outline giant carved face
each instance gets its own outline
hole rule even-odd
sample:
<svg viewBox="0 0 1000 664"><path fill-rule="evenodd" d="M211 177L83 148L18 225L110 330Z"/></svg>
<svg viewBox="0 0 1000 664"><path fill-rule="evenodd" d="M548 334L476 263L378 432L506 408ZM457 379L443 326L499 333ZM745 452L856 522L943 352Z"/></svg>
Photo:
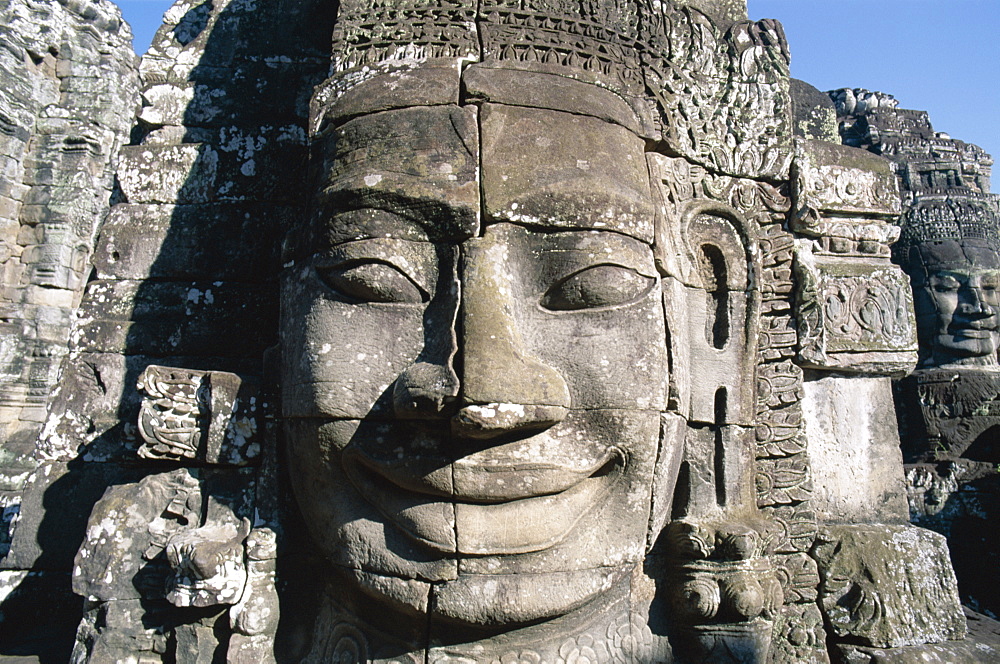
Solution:
<svg viewBox="0 0 1000 664"><path fill-rule="evenodd" d="M668 370L663 296L651 249L653 212L643 141L624 126L581 114L484 102L476 106L420 106L370 113L348 120L322 137L322 177L308 249L285 274L283 285L283 405L294 489L312 534L325 555L376 598L466 624L509 625L561 615L587 603L630 571L644 557L657 459L676 456L680 442L660 439Z"/></svg>
<svg viewBox="0 0 1000 664"><path fill-rule="evenodd" d="M910 270L913 280L918 326L923 345L931 350L927 365L964 364L996 364L1000 332L1000 258L995 248L974 240L944 240L917 245L919 268Z"/></svg>

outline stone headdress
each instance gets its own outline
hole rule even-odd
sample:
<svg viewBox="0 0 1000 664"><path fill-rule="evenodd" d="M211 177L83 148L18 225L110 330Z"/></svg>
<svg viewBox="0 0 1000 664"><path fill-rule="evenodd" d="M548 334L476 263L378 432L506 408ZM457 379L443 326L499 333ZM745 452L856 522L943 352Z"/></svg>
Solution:
<svg viewBox="0 0 1000 664"><path fill-rule="evenodd" d="M953 240L959 242L967 240L979 241L1000 249L1000 208L998 199L989 195L975 195L970 193L947 195L918 195L911 206L904 214L900 243L901 247L942 240Z"/></svg>
<svg viewBox="0 0 1000 664"><path fill-rule="evenodd" d="M460 68L466 63L559 74L603 87L626 99L643 120L644 137L709 168L731 175L779 179L787 174L790 125L788 114L788 50L780 24L771 20L747 22L744 2L733 0L512 0L380 0L376 1L346 0L341 3L334 36L331 76L314 97L312 128L315 133L324 123L325 110L359 83L383 73L449 62Z"/></svg>

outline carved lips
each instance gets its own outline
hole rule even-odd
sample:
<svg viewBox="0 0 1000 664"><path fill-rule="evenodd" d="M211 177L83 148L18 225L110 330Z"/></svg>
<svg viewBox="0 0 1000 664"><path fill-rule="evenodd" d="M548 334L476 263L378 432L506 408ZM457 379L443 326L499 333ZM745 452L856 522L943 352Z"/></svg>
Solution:
<svg viewBox="0 0 1000 664"><path fill-rule="evenodd" d="M603 501L625 470L625 456L618 448L589 445L571 455L553 444L546 432L536 436L468 454L450 463L442 454L408 455L396 450L396 455L375 455L355 444L344 450L343 467L362 497L409 536L433 549L447 553L482 555L517 554L543 550L561 541L583 516ZM441 446L454 445L454 441L442 437Z"/></svg>
<svg viewBox="0 0 1000 664"><path fill-rule="evenodd" d="M981 318L969 320L965 319L961 320L955 320L951 326L949 331L958 336L962 336L974 338L988 338L998 331L998 322L996 314L990 313Z"/></svg>

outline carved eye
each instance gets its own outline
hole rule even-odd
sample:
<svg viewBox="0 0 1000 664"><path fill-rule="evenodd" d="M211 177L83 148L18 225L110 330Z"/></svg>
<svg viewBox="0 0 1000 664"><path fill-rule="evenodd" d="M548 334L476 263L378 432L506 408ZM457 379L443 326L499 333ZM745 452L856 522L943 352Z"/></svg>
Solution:
<svg viewBox="0 0 1000 664"><path fill-rule="evenodd" d="M642 275L632 269L616 265L598 265L581 270L562 279L550 288L542 298L540 303L544 308L557 311L563 311L605 307L629 303L646 294L656 281L652 278Z"/></svg>
<svg viewBox="0 0 1000 664"><path fill-rule="evenodd" d="M348 298L364 302L379 303L394 303L415 304L427 301L427 295L410 278L397 268L387 263L374 261L364 262L357 261L330 267L318 266L316 269L320 279L330 288Z"/></svg>
<svg viewBox="0 0 1000 664"><path fill-rule="evenodd" d="M959 281L950 277L940 279L934 282L933 286L935 291L942 293L954 292L959 290L961 286Z"/></svg>

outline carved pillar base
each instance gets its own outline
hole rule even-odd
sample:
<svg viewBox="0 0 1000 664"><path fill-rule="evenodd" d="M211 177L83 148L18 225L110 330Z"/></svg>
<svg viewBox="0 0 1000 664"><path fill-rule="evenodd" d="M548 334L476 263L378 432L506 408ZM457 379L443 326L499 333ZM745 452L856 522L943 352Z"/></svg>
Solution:
<svg viewBox="0 0 1000 664"><path fill-rule="evenodd" d="M679 630L675 638L678 650L685 653L686 661L725 664L756 664L768 661L772 632L772 623L764 620L757 620L744 624L727 624L692 626Z"/></svg>
<svg viewBox="0 0 1000 664"><path fill-rule="evenodd" d="M783 594L772 559L764 553L768 538L746 523L705 524L685 520L672 523L668 530L668 542L673 560L668 565L666 576L671 605L678 624L672 629L672 639L679 661L733 663L768 662L775 616L783 603Z"/></svg>

